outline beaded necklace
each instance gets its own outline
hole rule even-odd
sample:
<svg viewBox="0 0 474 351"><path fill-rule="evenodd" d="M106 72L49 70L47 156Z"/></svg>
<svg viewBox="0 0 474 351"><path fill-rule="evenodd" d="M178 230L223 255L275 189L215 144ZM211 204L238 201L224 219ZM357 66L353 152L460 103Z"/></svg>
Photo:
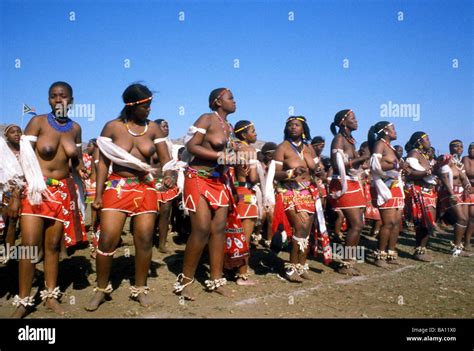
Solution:
<svg viewBox="0 0 474 351"><path fill-rule="evenodd" d="M59 123L57 118L56 117L53 113L49 113L47 117L48 122L51 127L61 133L64 133L70 131L73 127L73 122L70 118L66 117L65 119L66 123L65 124L61 124Z"/></svg>
<svg viewBox="0 0 474 351"><path fill-rule="evenodd" d="M348 136L345 132L341 131L341 133L344 137L350 144L355 145L356 141L355 140L352 136Z"/></svg>
<svg viewBox="0 0 474 351"><path fill-rule="evenodd" d="M457 154L454 154L452 158L457 169L461 171L462 169L463 171L464 165L461 160Z"/></svg>
<svg viewBox="0 0 474 351"><path fill-rule="evenodd" d="M231 147L230 143L231 144L230 136L233 135L233 128L231 124L227 121L224 121L222 117L216 112L218 111L214 111L214 112L217 116L220 123L223 131L226 138L227 144L227 148L229 148ZM225 125L226 123L229 128L229 133L227 134L226 132Z"/></svg>
<svg viewBox="0 0 474 351"><path fill-rule="evenodd" d="M301 150L299 150L299 148L302 144L302 141L299 141L299 143L296 143L289 139L286 140L290 143L290 145L294 152L298 155L301 160L304 160L304 143Z"/></svg>
<svg viewBox="0 0 474 351"><path fill-rule="evenodd" d="M148 129L148 123L147 121L145 125L145 129L144 131L140 133L136 133L131 130L128 124L128 120L126 118L124 122L125 124L125 126L129 134L130 134L135 137L141 136L145 135Z"/></svg>
<svg viewBox="0 0 474 351"><path fill-rule="evenodd" d="M385 144L389 146L390 149L394 152L396 157L399 158L398 156L398 152L396 150L390 143L385 140L386 139L381 138L380 140L382 140Z"/></svg>

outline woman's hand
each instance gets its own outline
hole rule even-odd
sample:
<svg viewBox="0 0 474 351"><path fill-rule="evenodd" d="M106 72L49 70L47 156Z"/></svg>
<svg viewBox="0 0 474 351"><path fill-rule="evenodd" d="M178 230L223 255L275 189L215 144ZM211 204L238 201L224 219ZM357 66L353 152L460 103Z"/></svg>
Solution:
<svg viewBox="0 0 474 351"><path fill-rule="evenodd" d="M102 197L101 195L97 195L96 193L96 197L94 201L91 206L95 209L93 210L101 210L103 208Z"/></svg>
<svg viewBox="0 0 474 351"><path fill-rule="evenodd" d="M294 176L297 177L302 175L303 174L308 172L308 168L301 166L299 166L294 169Z"/></svg>
<svg viewBox="0 0 474 351"><path fill-rule="evenodd" d="M12 191L12 194L8 202L8 204L6 208L6 216L13 218L17 218L19 214L21 205L20 198L19 189L18 191L17 189Z"/></svg>
<svg viewBox="0 0 474 351"><path fill-rule="evenodd" d="M162 183L165 187L169 189L174 187L176 185L176 181L175 177L169 176L165 176L163 179Z"/></svg>

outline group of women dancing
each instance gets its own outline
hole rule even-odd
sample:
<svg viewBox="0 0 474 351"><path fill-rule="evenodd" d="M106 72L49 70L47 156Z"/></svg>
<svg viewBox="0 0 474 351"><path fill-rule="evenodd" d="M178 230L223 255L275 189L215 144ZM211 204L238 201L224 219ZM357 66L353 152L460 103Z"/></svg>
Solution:
<svg viewBox="0 0 474 351"><path fill-rule="evenodd" d="M109 280L113 261L127 217L131 217L131 231L135 248L135 279L129 295L142 306L149 306L153 301L147 282L156 230L159 234L159 252L170 253L166 243L173 203L178 202L191 223L181 270L172 289L187 300L195 300L195 274L204 250L209 249L209 277L204 283L206 290L230 297L234 292L227 284L226 276L243 286L255 285L249 266L250 245L258 243L278 251L288 245L289 259L283 266L282 273L290 282L299 283L311 277L307 260L308 254L322 254L324 264L331 265L341 274L359 275L357 249L364 226L369 220L374 222L372 234L377 236L378 244L373 254L373 264L381 268L398 263L397 239L404 226L413 225L416 231L413 258L427 263L432 260L427 248L429 238L442 222L453 225L454 238L450 251L453 256L469 256L474 225L474 142L469 145L468 154L462 158L463 142L455 139L449 144L450 154L436 156L427 133L420 131L413 133L403 149L393 144L397 137L395 124L385 121L376 122L370 129L359 151L353 134L359 129L354 110L346 109L336 113L330 127L334 137L330 145L329 157L322 156L326 141L320 136L312 138L307 117L291 115L284 124L283 139L279 144L268 142L258 151L253 145L257 140L257 127L251 120L241 120L232 125L227 117L237 110L233 93L227 88L214 89L209 96L209 112L203 114L188 128L184 148L175 157L167 120L149 120L154 94L143 84L132 84L123 91L123 108L118 117L107 122L98 137L90 140L84 153L82 146L81 127L67 116L73 100L73 89L67 82L54 82L48 90L51 113L33 116L23 131L15 124L7 126L0 141L1 158L0 173L1 210L0 225L4 244L14 248L18 226L20 230L21 247L38 247L44 263L44 287L39 296L46 306L59 314L66 313L59 301L62 294L58 285L59 256L88 241L84 224L84 204L91 204L91 256L96 262L97 283L85 310L96 311L113 291ZM19 290L13 301L13 317L23 318L35 304L32 289L35 266L39 260L19 257ZM335 258L332 252L331 241L343 239L345 255Z"/></svg>

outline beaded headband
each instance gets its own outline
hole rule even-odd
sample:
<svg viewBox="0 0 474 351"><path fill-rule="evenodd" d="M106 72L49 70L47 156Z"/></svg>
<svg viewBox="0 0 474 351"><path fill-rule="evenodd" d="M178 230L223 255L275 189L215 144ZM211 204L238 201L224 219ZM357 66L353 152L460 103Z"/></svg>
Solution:
<svg viewBox="0 0 474 351"><path fill-rule="evenodd" d="M224 94L226 92L230 90L226 88L224 88L214 100L212 103L212 107L216 102L216 101L220 99Z"/></svg>
<svg viewBox="0 0 474 351"><path fill-rule="evenodd" d="M11 124L7 126L4 131L4 135L6 135L9 130L14 127L17 127L21 129L18 125L14 124Z"/></svg>
<svg viewBox="0 0 474 351"><path fill-rule="evenodd" d="M153 96L149 96L151 97L146 98L133 102L125 103L126 106L133 106L144 103L148 101L151 101L153 98Z"/></svg>
<svg viewBox="0 0 474 351"><path fill-rule="evenodd" d="M254 125L254 123L251 123L247 125L236 130L234 130L234 133L237 133L247 128L249 128L249 127Z"/></svg>

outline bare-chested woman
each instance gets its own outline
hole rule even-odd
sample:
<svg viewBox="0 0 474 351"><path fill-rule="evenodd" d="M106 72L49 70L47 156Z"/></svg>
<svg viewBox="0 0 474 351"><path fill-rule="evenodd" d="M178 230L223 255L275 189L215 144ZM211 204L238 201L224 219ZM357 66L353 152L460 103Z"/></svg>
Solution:
<svg viewBox="0 0 474 351"><path fill-rule="evenodd" d="M228 174L227 164L233 156L233 148L230 144L232 129L227 120L227 116L236 111L236 105L232 92L225 88L219 88L212 91L209 97L209 108L214 112L202 114L189 129L185 142L187 150L188 166L185 172L185 180L183 196L184 207L189 211L192 230L186 245L183 267L183 273L178 275L174 288L174 292L179 294L189 301L195 299L192 287L196 270L204 248L208 245L210 262L210 279L205 281L207 291L213 291L226 296L233 296L226 286L226 280L223 276L225 233L230 196L226 183ZM223 161L224 165L218 162Z"/></svg>
<svg viewBox="0 0 474 351"><path fill-rule="evenodd" d="M414 259L425 262L432 262L432 257L427 254L426 248L429 236L433 232L435 227L437 194L435 189L436 183L436 178L432 173L433 168L430 162L431 143L427 134L421 131L412 134L405 147L407 154L406 162L408 166L406 169L406 177L408 193L407 199L407 206L412 212L412 217L416 229L416 233Z"/></svg>
<svg viewBox="0 0 474 351"><path fill-rule="evenodd" d="M474 232L474 143L470 143L468 150L468 156L463 157L462 161L466 170L466 174L470 182L471 188L470 194L469 213L469 222L465 237L464 244L464 251L468 252L472 251L471 246L471 239Z"/></svg>
<svg viewBox="0 0 474 351"><path fill-rule="evenodd" d="M326 209L327 191L326 184L327 186L327 174L325 171L322 159L322 153L325 146L325 142L324 138L320 136L317 136L312 139L311 144L316 156L314 160L316 165L315 174L318 178L317 184L320 195L323 208Z"/></svg>
<svg viewBox="0 0 474 351"><path fill-rule="evenodd" d="M361 232L363 228L363 215L366 203L362 187L359 180L359 175L362 171L361 165L370 157L367 149L365 154L359 155L355 148L355 140L352 136L352 132L358 129L358 123L353 111L347 109L338 112L335 116L331 127L331 131L335 137L331 144L331 161L334 172L329 187L332 207L336 210L341 210L347 220L349 228L347 233L345 254L338 272L342 274L355 275L360 275L360 273L354 266L356 259L356 254L355 250L359 242ZM336 134L336 127L340 130Z"/></svg>
<svg viewBox="0 0 474 351"><path fill-rule="evenodd" d="M95 138L89 140L86 151L83 155L83 162L84 164L83 175L85 186L85 202L86 206L90 203L91 211L91 223L89 229L92 231L90 247L91 258L95 259L96 255L96 250L98 242L97 232L99 223L98 220L97 210L94 209L92 205L95 199L96 191L96 183L97 165L99 161L99 150L97 144L97 139Z"/></svg>
<svg viewBox="0 0 474 351"><path fill-rule="evenodd" d="M158 200L159 218L157 223L159 234L159 245L158 250L162 253L167 253L171 252L166 248L172 206L173 200L180 194L177 186L176 185L171 188L167 188L163 183L164 178L162 173L162 177L157 177L156 187L158 191ZM163 119L158 119L154 121L162 131L164 136L159 142L163 142L167 147L170 159L172 159L172 143L169 138L169 125L167 121ZM155 163L159 162L160 170L166 165L158 158ZM153 158L152 161L156 161Z"/></svg>
<svg viewBox="0 0 474 351"><path fill-rule="evenodd" d="M375 188L376 197L372 200L378 206L382 223L379 234L378 241L378 249L375 253L376 258L375 264L380 267L386 267L387 263L396 264L398 256L396 248L404 205L404 195L403 184L401 178L401 165L399 155L390 142L396 139L397 135L393 123L383 121L377 123L369 129L368 136L368 141L371 154L370 169L372 176L372 183Z"/></svg>
<svg viewBox="0 0 474 351"><path fill-rule="evenodd" d="M22 131L20 127L14 124L6 126L4 133L7 145L11 152L16 156L17 160L19 160L20 150L20 138L22 134ZM15 243L15 235L18 219L18 211L16 212L12 212L10 216L5 215L3 219L5 227L3 230L3 240L6 247L13 247ZM11 192L6 192L4 201L9 202L11 194ZM6 257L3 263L7 263L8 259ZM1 260L0 264L2 264Z"/></svg>
<svg viewBox="0 0 474 351"><path fill-rule="evenodd" d="M465 166L461 160L461 156L463 151L463 143L459 140L452 140L449 145L451 157L448 163L442 166L438 172L439 177L443 185L439 193L439 198L442 216L444 212L449 211L454 215L456 222L454 228L454 234L455 236L452 250L453 256L470 256L469 253L465 252L463 244L466 240L467 229L469 221L469 214L471 186L470 182L466 174Z"/></svg>
<svg viewBox="0 0 474 351"><path fill-rule="evenodd" d="M285 276L291 282L301 283L305 279L310 279L308 266L306 260L309 250L309 236L314 220L314 214L316 210L315 203L318 196L319 196L314 175L316 167L314 160L316 156L315 151L307 144L311 141L310 131L304 116L291 116L286 121L284 133L284 140L277 148L272 161L275 165L274 179L278 181L277 189L277 202L275 206L275 211L282 207L277 203L282 201L284 213L288 220L291 227L285 228L286 233L290 229L293 233L289 263L285 263ZM273 180L270 168L268 182ZM281 213L274 213L275 218L281 218Z"/></svg>
<svg viewBox="0 0 474 351"><path fill-rule="evenodd" d="M20 158L28 185L27 196L22 200L20 224L22 233L21 246L26 247L40 247L44 241L44 268L45 288L41 293L41 298L50 309L61 315L65 313L58 300L62 293L57 285L59 254L61 241L65 239L68 246L86 240L84 225L77 206L77 201L74 201L76 189L74 181L70 174L70 164L82 176L81 127L66 116L73 101L73 90L67 82L54 82L49 89L49 103L53 112L46 115L39 115L32 118L26 127L21 143ZM20 259L19 268L19 295L15 296L14 304L17 308L12 316L19 319L27 314L27 308L33 305L33 299L30 295L35 267L31 259ZM39 169L30 166L39 162Z"/></svg>
<svg viewBox="0 0 474 351"><path fill-rule="evenodd" d="M256 142L257 138L257 134L253 123L249 121L243 120L235 123L235 134L238 154L244 162L239 162L236 168L236 177L237 207L237 211L241 219L245 236L248 243L255 227L255 224L260 214L257 203L257 197L255 189L258 183L256 151L252 144ZM246 264L240 267L236 276L238 285L255 285L255 281L249 279L248 263L249 258L248 255L245 259Z"/></svg>
<svg viewBox="0 0 474 351"><path fill-rule="evenodd" d="M154 186L154 180L150 173L153 169L150 165L150 159L156 152L162 162L169 162L169 155L166 144L156 140L165 137L157 124L147 119L151 109L152 93L147 87L141 84L133 84L126 88L122 96L125 105L119 117L107 123L97 141L100 152L97 174L97 191L93 207L100 211L101 232L96 255L97 273L97 287L94 295L85 308L89 311L95 311L105 299L106 295L111 293L112 289L109 279L112 263L127 216L131 216L133 223L133 236L135 248L135 285L130 287L131 297L145 307L152 303L146 283L152 256L152 242L157 210L157 191ZM172 171L164 174L169 177L163 182L168 186L173 186L175 181ZM107 177L111 160L113 164L112 173Z"/></svg>

